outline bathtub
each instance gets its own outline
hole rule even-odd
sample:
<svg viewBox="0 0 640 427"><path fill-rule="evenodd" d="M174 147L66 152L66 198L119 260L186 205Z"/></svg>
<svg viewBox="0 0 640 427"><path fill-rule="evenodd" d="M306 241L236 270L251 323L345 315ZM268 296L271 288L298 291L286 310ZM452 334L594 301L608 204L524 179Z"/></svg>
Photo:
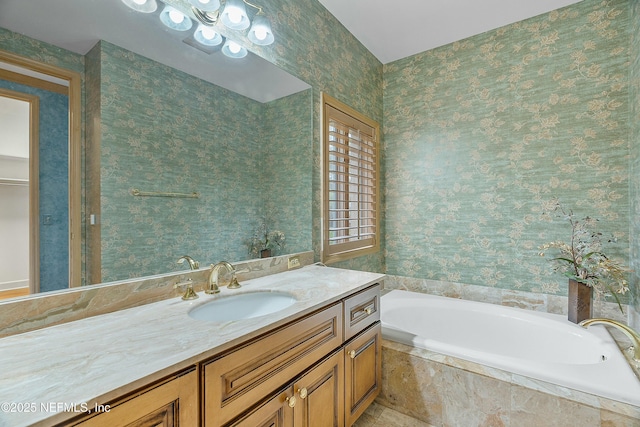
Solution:
<svg viewBox="0 0 640 427"><path fill-rule="evenodd" d="M565 316L399 290L393 290L381 297L382 334L385 339L470 361L516 374L640 407L640 383L614 341L604 327L598 324L585 329L568 321Z"/></svg>

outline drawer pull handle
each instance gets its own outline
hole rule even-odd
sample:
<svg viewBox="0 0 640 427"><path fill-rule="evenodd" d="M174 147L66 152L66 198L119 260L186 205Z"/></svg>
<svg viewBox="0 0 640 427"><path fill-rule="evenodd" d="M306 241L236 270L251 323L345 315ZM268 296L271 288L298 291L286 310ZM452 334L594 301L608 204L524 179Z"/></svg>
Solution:
<svg viewBox="0 0 640 427"><path fill-rule="evenodd" d="M301 388L303 389L298 389L298 392L301 399L305 399L307 397L308 393L307 389L305 388Z"/></svg>
<svg viewBox="0 0 640 427"><path fill-rule="evenodd" d="M289 407L292 408L294 408L296 404L297 400L295 396L291 396L286 398L286 402L287 402Z"/></svg>
<svg viewBox="0 0 640 427"><path fill-rule="evenodd" d="M370 307L368 307L364 310L367 315L371 315L373 311L374 310Z"/></svg>
<svg viewBox="0 0 640 427"><path fill-rule="evenodd" d="M355 359L356 355L356 351L355 350L351 350L348 354L351 359Z"/></svg>

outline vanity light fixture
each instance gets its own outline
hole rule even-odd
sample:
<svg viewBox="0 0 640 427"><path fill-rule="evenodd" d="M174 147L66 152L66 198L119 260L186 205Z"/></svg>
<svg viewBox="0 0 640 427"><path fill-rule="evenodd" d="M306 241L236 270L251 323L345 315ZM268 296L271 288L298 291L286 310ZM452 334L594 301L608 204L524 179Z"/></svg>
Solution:
<svg viewBox="0 0 640 427"><path fill-rule="evenodd" d="M247 37L254 44L264 46L272 44L275 39L272 31L270 22L261 7L246 0L188 0L191 7L191 14L195 17L197 25L195 31L184 42L205 52L210 53L218 49L231 58L241 58L247 55L247 50L239 44L227 39L222 48L214 48L225 42L225 38L212 28L220 21L227 27L234 30L248 30ZM172 6L167 4L159 15L161 22L170 29L183 32L190 30L193 26L194 22L190 16ZM158 7L157 0L121 0L124 4L137 11L147 13L155 12ZM247 12L247 5L257 10L252 20Z"/></svg>

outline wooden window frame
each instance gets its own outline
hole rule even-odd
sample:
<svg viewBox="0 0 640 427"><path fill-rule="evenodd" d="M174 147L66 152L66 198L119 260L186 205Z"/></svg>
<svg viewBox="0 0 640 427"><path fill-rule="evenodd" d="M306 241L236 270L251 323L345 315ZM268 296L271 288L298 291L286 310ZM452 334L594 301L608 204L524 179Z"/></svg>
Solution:
<svg viewBox="0 0 640 427"><path fill-rule="evenodd" d="M322 139L322 260L326 263L332 263L377 252L380 250L380 127L378 123L325 93L321 93ZM358 150L361 154L370 149L368 155L357 157L356 175L350 175L358 178L357 182L330 179L331 165L336 166L335 155L330 155L330 143L331 133L329 128L331 120L348 121L346 128L356 128L368 137L361 139L363 150ZM350 218L347 212L346 217L332 218L331 214L345 209L331 208L330 203L331 184L342 184L343 190L339 190L338 186L334 186L332 193L343 192L347 198L337 202L344 205L349 212L357 212L354 218ZM350 144L344 147L348 153L339 153L337 157L347 158L352 153ZM349 196L357 193L357 200L353 201L359 207L351 208ZM338 221L345 222L344 227L330 227ZM334 235L341 230L352 230L340 236ZM370 235L363 231L368 228L374 228ZM341 174L349 176L349 171L342 170ZM372 216L362 215L367 212L371 212ZM371 161L363 157L373 158ZM365 204L369 208L362 208ZM341 244L335 240L342 240ZM366 163L367 167L360 166ZM334 149L331 153L338 152Z"/></svg>

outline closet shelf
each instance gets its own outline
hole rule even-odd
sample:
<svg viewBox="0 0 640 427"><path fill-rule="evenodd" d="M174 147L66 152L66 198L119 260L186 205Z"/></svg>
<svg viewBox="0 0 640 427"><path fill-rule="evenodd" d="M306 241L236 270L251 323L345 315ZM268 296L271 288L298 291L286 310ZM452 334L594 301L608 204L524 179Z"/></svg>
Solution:
<svg viewBox="0 0 640 427"><path fill-rule="evenodd" d="M0 176L0 185L11 186L27 186L29 185L29 181L28 179L8 178L1 178Z"/></svg>

